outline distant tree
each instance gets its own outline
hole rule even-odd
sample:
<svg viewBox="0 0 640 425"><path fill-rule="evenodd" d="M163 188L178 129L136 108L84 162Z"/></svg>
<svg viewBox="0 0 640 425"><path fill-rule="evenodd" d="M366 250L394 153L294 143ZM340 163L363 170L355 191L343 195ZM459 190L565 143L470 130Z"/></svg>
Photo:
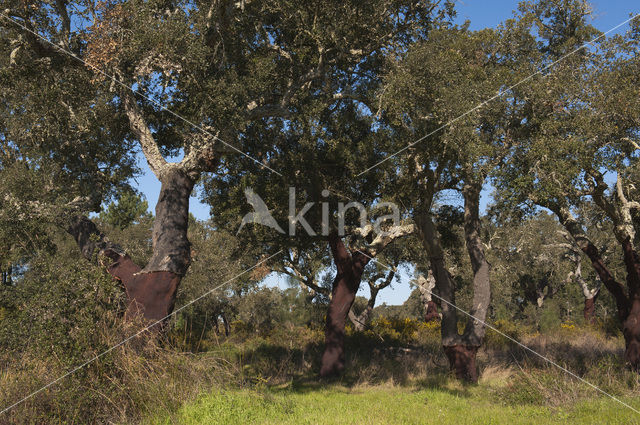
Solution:
<svg viewBox="0 0 640 425"><path fill-rule="evenodd" d="M378 293L385 288L391 285L396 275L396 269L399 263L389 265L385 264L385 266L391 267L391 270L381 266L375 268L380 270L369 274L365 273L364 280L368 283L370 295L362 309L358 314L355 313L354 308L355 302L352 306L349 312L349 318L356 330L364 330L368 324L377 299Z"/></svg>
<svg viewBox="0 0 640 425"><path fill-rule="evenodd" d="M103 222L111 226L116 227L122 230L143 219L152 217L148 210L148 204L144 197L131 191L124 191L116 202L112 202L99 216Z"/></svg>
<svg viewBox="0 0 640 425"><path fill-rule="evenodd" d="M484 324L490 300L489 264L486 259L480 215L480 193L489 173L507 152L508 137L500 131L499 122L505 119L505 102L498 100L479 110L472 108L494 94L506 79L510 58L496 52L501 38L497 31L487 30L472 32L465 27L454 27L434 31L428 40L417 43L395 61L386 80L382 103L389 127L393 129L395 144L389 158L396 165L386 177L398 203L407 207L411 213L435 278L437 292L441 300L442 320L441 332L443 348L449 359L451 368L458 377L475 382L478 377L475 362L476 355L484 336ZM461 195L464 206L462 221L463 234L472 273L473 300L469 312L476 320L467 320L464 334L458 334L458 312L455 306L456 281L448 268L442 238L447 235L439 230L433 214L439 196L446 191L456 191ZM424 135L432 135L418 144L408 145ZM455 126L440 128L453 120L457 121Z"/></svg>
<svg viewBox="0 0 640 425"><path fill-rule="evenodd" d="M586 321L593 321L595 312L595 300L599 293L598 277L592 274L582 273L582 257L579 249L572 239L553 215L540 210L537 214L510 222L489 224L492 232L488 249L488 256L498 283L496 304L501 308L510 307L509 318L517 318L517 311L522 311L529 305L536 309L542 309L546 301L555 297L563 297L580 296L584 300L583 315Z"/></svg>
<svg viewBox="0 0 640 425"><path fill-rule="evenodd" d="M541 43L517 42L513 45L521 51L521 68L542 67L564 57L562 62L554 65L552 74L534 84L521 85L513 94L513 102L521 107L523 118L520 124L508 126L513 136L512 150L504 166L496 170L502 199L506 209L524 205L531 209L534 205L546 208L553 212L580 249L591 262L603 285L614 298L626 344L625 359L635 369L640 368L640 262L635 245L637 241L637 222L634 217L640 207L639 198L634 184L638 166L638 129L640 125L637 90L640 85L638 78L638 18L630 22L631 30L621 36L599 39L593 49L584 49L565 58L567 54L596 36L598 32L587 23L591 10L587 2L577 1L567 4L551 1L541 1L534 4L522 4L523 30L540 37ZM625 264L626 285L617 281L610 262L605 261L602 247L595 244L588 217L581 213L595 207L600 211L600 222L609 224L623 255L618 254Z"/></svg>

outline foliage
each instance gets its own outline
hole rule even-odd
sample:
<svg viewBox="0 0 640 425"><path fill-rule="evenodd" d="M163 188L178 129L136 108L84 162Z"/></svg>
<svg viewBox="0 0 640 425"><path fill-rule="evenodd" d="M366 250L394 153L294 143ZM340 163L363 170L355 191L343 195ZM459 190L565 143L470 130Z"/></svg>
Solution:
<svg viewBox="0 0 640 425"><path fill-rule="evenodd" d="M151 215L148 211L148 204L144 197L131 191L126 191L121 194L116 202L112 202L104 211L100 213L99 217L105 224L122 230L134 224L151 217Z"/></svg>
<svg viewBox="0 0 640 425"><path fill-rule="evenodd" d="M630 422L627 413L503 335L519 341L608 392L637 403L638 375L623 368L623 343L612 297L603 290L597 299L595 324L583 320L584 295L576 271L592 289L599 281L576 245L558 211L572 214L617 281L626 279L619 242L628 235L636 246L640 240L639 72L640 23L635 19L626 33L602 38L585 49L575 49L600 34L590 23L591 6L580 0L523 1L514 16L496 28L472 31L469 24L452 25L452 2L396 0L301 2L275 1L8 1L2 12L53 42L59 49L3 18L0 25L0 272L14 270L12 282L0 288L0 403L7 406L59 377L56 384L27 400L0 421L30 423L160 422L358 422L419 422L431 416L440 423L531 422L583 423L597 414L602 423ZM390 246L376 259L400 271L426 274L434 259L446 264L460 310L475 310L475 266L466 249L470 211L459 196L471 187L486 191L488 182L494 189L490 205L474 230L491 266L492 303L485 318L498 332L489 330L477 360L485 380L473 388L449 382L438 321L424 323L425 307L416 288L402 306L377 305L365 331L347 327L348 369L339 385L315 383L334 269L320 225L320 207L304 215L318 235L285 235L251 224L235 235L241 219L250 209L244 195L249 187L261 196L280 225L288 222L290 187L295 187L297 212L306 202L327 203L331 208L354 199L373 209L383 201L397 201L407 222L421 212L432 218L443 255L426 252L420 232ZM183 278L174 313L161 334L139 336L117 346L144 325L124 317L126 293L104 270L106 258L81 259L77 247L63 232L71 216L93 214L102 231L138 264L146 264L152 253L152 217L143 196L130 187L137 172L138 136L131 133L125 102L134 86L140 93L132 103L139 109L161 157L194 157L203 163L190 171L212 216L202 223L190 215L187 247L193 262ZM389 273L384 266L371 261L362 278L374 284ZM257 261L276 253L285 258L248 271ZM352 311L359 315L368 307L365 299L357 298ZM290 288L264 287L286 275ZM461 315L453 327L460 333L471 320ZM346 217L347 225L359 224L353 209ZM90 65L86 66L59 50L66 49ZM74 370L99 354L100 359Z"/></svg>

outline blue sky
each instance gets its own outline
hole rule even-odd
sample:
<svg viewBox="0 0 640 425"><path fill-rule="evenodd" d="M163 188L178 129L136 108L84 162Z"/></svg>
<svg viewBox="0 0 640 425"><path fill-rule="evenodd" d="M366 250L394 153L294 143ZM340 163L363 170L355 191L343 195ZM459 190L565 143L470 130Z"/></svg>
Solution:
<svg viewBox="0 0 640 425"><path fill-rule="evenodd" d="M518 1L474 0L458 0L456 4L458 15L457 19L460 23L470 19L472 29L480 29L488 27L494 27L512 16L513 12L517 7ZM600 0L591 2L594 8L594 19L593 24L602 31L607 31L629 18L631 13L638 13L640 9L640 3L633 1L611 0L607 1ZM139 162L144 174L136 179L136 185L141 192L145 194L151 210L154 210L156 202L160 189L160 185L149 169L143 157L139 157ZM403 304L410 292L407 275L402 273L399 284L396 280L391 287L380 292L378 299L378 304ZM200 203L196 197L191 197L190 210L198 219L206 219L209 215L209 210L207 206ZM284 286L284 280L274 276L267 279L266 284L270 286L277 285ZM483 193L482 206L486 205L489 199L490 191L486 189ZM358 295L368 296L368 289L362 288ZM623 25L617 32L624 32L628 27Z"/></svg>

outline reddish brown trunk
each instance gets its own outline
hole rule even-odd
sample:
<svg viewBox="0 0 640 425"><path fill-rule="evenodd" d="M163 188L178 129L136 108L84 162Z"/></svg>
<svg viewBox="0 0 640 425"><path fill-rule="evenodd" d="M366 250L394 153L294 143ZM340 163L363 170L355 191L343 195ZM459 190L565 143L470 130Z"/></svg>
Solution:
<svg viewBox="0 0 640 425"><path fill-rule="evenodd" d="M170 272L155 272L136 275L132 281L126 286L128 298L130 301L127 311L127 317L132 317L132 315L142 315L144 318L152 320L160 320L166 317L173 311L178 287L182 277Z"/></svg>
<svg viewBox="0 0 640 425"><path fill-rule="evenodd" d="M619 319L621 323L626 345L624 358L634 370L640 371L640 260L632 245L630 236L621 242L627 275L627 281L628 295L620 283L616 281L604 263L597 249L584 233L575 219L565 210L557 208L554 210L563 224L574 238L584 253L588 256L604 285L614 297L617 305Z"/></svg>
<svg viewBox="0 0 640 425"><path fill-rule="evenodd" d="M625 361L636 371L640 371L640 262L629 238L622 243L627 274L627 281L631 303L629 314L623 322L623 332L626 344L625 355Z"/></svg>
<svg viewBox="0 0 640 425"><path fill-rule="evenodd" d="M630 310L629 299L625 293L623 286L618 282L617 282L604 263L597 249L593 244L589 242L581 249L588 257L591 261L592 265L597 273L603 284L614 297L616 303L619 319L623 322L628 315Z"/></svg>
<svg viewBox="0 0 640 425"><path fill-rule="evenodd" d="M627 273L627 282L630 299L635 299L640 297L640 261L637 254L633 248L632 243L628 237L622 244L625 265Z"/></svg>
<svg viewBox="0 0 640 425"><path fill-rule="evenodd" d="M575 219L568 208L556 204L540 203L541 206L546 207L553 211L557 216L562 224L572 236L583 253L585 253L590 260L593 267L603 284L615 299L619 320L623 323L630 311L630 305L629 298L625 292L625 288L614 277L610 272L600 254L598 249L584 232L582 224Z"/></svg>
<svg viewBox="0 0 640 425"><path fill-rule="evenodd" d="M442 346L449 361L451 371L454 372L457 378L468 382L475 383L478 381L478 374L476 364L476 356L479 347L467 345L455 345L451 346Z"/></svg>
<svg viewBox="0 0 640 425"><path fill-rule="evenodd" d="M586 323L593 324L595 321L595 304L597 296L597 295L591 298L585 298L584 305L583 315Z"/></svg>
<svg viewBox="0 0 640 425"><path fill-rule="evenodd" d="M357 291L357 286L351 279L338 275L333 282L332 298L330 302L326 318L325 339L325 348L322 357L320 375L325 376L336 375L340 373L344 370L345 363L344 352L344 341L346 320L350 309L355 299L355 294Z"/></svg>
<svg viewBox="0 0 640 425"><path fill-rule="evenodd" d="M636 371L640 371L640 299L637 298L633 300L631 311L623 324L623 332L626 347L624 357L626 362Z"/></svg>
<svg viewBox="0 0 640 425"><path fill-rule="evenodd" d="M113 248L107 248L101 253L112 261L106 268L109 274L122 283L126 293L128 302L126 317L131 318L137 315L142 315L145 319L156 320L164 318L172 312L174 305L178 286L182 277L169 271L145 272L126 255L117 251Z"/></svg>
<svg viewBox="0 0 640 425"><path fill-rule="evenodd" d="M427 304L427 311L425 317L425 322L436 321L440 321L440 316L438 312L437 305L434 301L428 301Z"/></svg>
<svg viewBox="0 0 640 425"><path fill-rule="evenodd" d="M320 376L324 377L338 375L344 370L345 364L344 341L346 320L358 290L364 268L369 261L368 257L358 252L350 254L339 237L335 235L330 235L329 242L337 270L337 274L333 282L332 294L326 318L325 337L325 346L321 361Z"/></svg>
<svg viewBox="0 0 640 425"><path fill-rule="evenodd" d="M194 183L191 177L179 169L172 169L165 172L160 179L162 184L160 194L156 208L156 216L152 233L153 245L153 255L143 270L125 253L117 246L109 241L98 229L92 221L85 217L76 217L67 230L74 237L85 257L91 260L95 254L106 257L111 261L106 266L108 272L124 286L128 300L126 316L130 318L136 315L141 315L146 319L155 321L167 317L173 310L179 284L190 263L190 245L187 238L188 216L188 202Z"/></svg>

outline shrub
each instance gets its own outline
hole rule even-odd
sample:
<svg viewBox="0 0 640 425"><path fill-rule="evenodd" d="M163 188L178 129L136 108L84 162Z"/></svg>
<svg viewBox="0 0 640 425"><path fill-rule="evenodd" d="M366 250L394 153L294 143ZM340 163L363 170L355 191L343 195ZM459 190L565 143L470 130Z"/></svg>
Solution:
<svg viewBox="0 0 640 425"><path fill-rule="evenodd" d="M501 319L494 322L492 326L500 332L497 332L490 328L487 327L485 339L486 346L495 349L503 349L514 346L516 344L501 334L507 335L519 342L524 336L533 334L533 328L511 320Z"/></svg>

